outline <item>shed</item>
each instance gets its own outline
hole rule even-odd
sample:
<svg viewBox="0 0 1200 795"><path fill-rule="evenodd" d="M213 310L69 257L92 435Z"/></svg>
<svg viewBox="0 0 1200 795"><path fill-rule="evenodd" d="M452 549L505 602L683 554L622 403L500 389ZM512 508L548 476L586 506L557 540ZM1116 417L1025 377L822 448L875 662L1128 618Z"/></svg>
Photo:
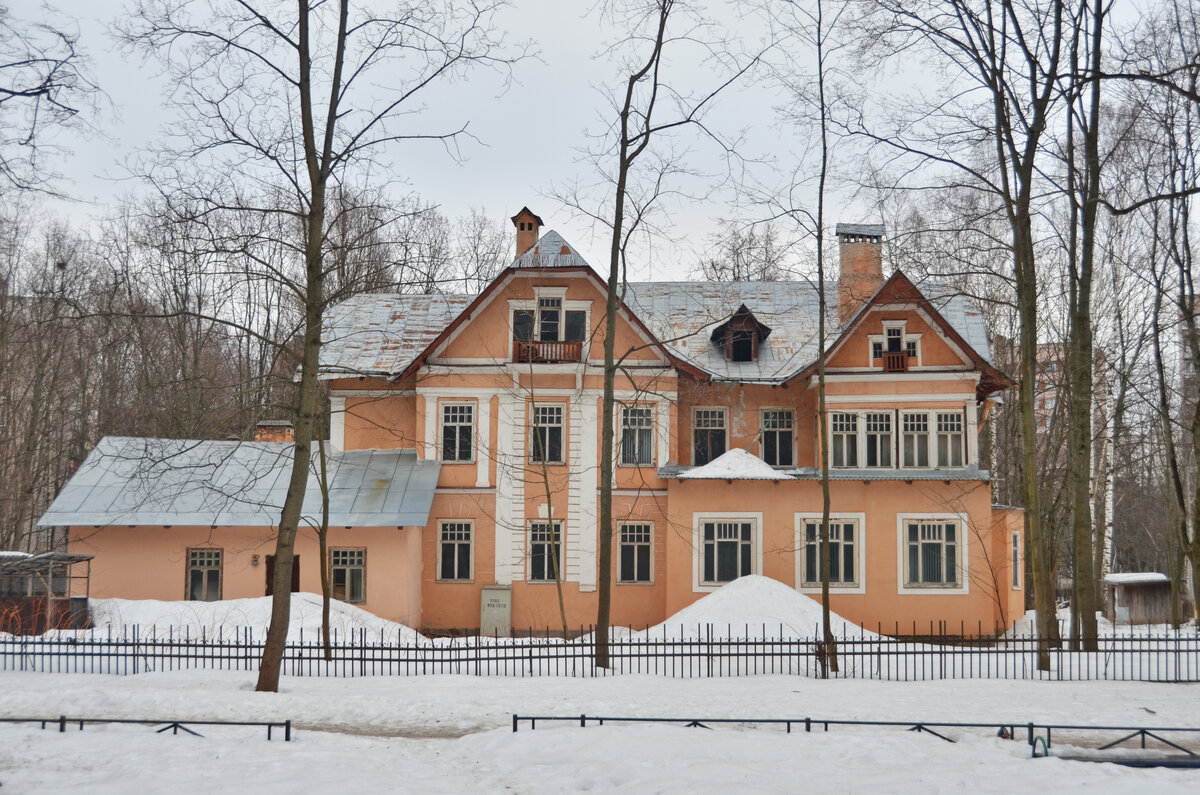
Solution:
<svg viewBox="0 0 1200 795"><path fill-rule="evenodd" d="M50 629L70 629L85 628L89 622L88 599L91 555L51 552L33 555L21 552L0 551L0 632L31 635L41 634Z"/></svg>
<svg viewBox="0 0 1200 795"><path fill-rule="evenodd" d="M1170 619L1171 584L1167 575L1154 572L1109 573L1104 579L1107 599L1107 618L1117 624L1166 624Z"/></svg>

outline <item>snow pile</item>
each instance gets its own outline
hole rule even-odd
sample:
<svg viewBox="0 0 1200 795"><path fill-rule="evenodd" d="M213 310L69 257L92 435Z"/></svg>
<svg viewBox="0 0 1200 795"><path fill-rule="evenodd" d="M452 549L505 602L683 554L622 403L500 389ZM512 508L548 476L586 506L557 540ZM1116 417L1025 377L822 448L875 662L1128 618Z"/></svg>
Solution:
<svg viewBox="0 0 1200 795"><path fill-rule="evenodd" d="M91 599L93 625L99 630L111 629L115 634L137 625L140 634L146 636L154 633L161 638L169 634L212 637L233 635L246 628L252 628L257 636L264 637L270 622L272 597L258 597L209 602L109 599ZM386 620L355 606L336 600L330 600L330 629L333 637L340 639L365 630L368 639L383 639L404 644L426 643L426 639L414 630L402 624ZM288 640L318 641L321 626L322 600L320 595L309 593L292 593Z"/></svg>
<svg viewBox="0 0 1200 795"><path fill-rule="evenodd" d="M1009 639L1037 636L1037 629L1036 610L1028 610L1021 618L1017 619L1012 628L1005 632L1001 637ZM1070 636L1071 622L1071 613L1069 607L1059 608L1056 616L1062 637L1066 638ZM1101 613L1097 611L1097 630L1100 635L1114 635L1114 625Z"/></svg>
<svg viewBox="0 0 1200 795"><path fill-rule="evenodd" d="M712 625L712 638L742 639L749 632L751 637L762 636L764 628L768 637L782 631L782 637L806 639L820 637L822 625L822 607L817 601L773 579L759 575L747 575L739 578L676 613L665 621L639 634L652 637L685 638L708 637L707 625ZM837 636L876 638L875 634L864 630L835 613L831 613L831 626Z"/></svg>
<svg viewBox="0 0 1200 795"><path fill-rule="evenodd" d="M728 451L707 464L689 470L678 475L679 479L768 480L791 480L792 477L779 470L774 469L764 461L743 449L735 448Z"/></svg>

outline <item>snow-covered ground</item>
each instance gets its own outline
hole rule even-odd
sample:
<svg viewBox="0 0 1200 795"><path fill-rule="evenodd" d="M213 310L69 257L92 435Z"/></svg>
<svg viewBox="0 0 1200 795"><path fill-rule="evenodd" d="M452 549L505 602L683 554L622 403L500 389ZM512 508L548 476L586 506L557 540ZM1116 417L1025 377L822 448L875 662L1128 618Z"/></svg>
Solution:
<svg viewBox="0 0 1200 795"><path fill-rule="evenodd" d="M1187 726L1200 724L1200 687L1185 685L987 681L885 683L774 676L685 680L630 676L605 679L436 677L348 679L284 679L280 694L253 693L254 676L246 673L187 672L123 677L0 673L0 715L11 716L123 717L168 719L293 720L295 742L267 741L261 728L203 727L201 737L155 733L149 726L89 725L83 731L0 724L0 782L5 792L35 793L224 792L294 793L323 791L460 793L663 792L1013 792L1072 789L1100 792L1197 792L1200 771L1146 770L1057 759L1032 759L1023 738L1006 742L987 733L951 732L958 744L896 728L833 727L828 733L741 726L704 729L670 725L545 725L512 733L511 714L828 719L1073 723L1150 726ZM1068 732L1054 732L1054 752L1067 752Z"/></svg>
<svg viewBox="0 0 1200 795"><path fill-rule="evenodd" d="M267 741L264 728L201 727L202 737L161 734L143 725L89 725L83 730L0 723L0 785L6 793L302 793L322 791L455 793L668 792L1006 792L1074 788L1102 792L1197 792L1200 771L1133 768L1052 758L1032 760L1021 728L1015 741L997 739L991 726L1028 723L1160 727L1200 726L1200 685L990 680L895 682L815 679L781 675L694 679L625 675L606 678L444 676L340 678L284 678L279 694L255 693L253 672L188 671L124 676L0 672L0 717L293 721L295 742ZM709 622L716 637L765 626L768 635L808 638L821 618L817 603L765 578L744 578L686 609L646 634L685 637ZM102 600L97 605L97 622L211 635L266 625L268 600L234 600L212 604ZM705 718L779 718L988 723L988 730L948 730L957 743L897 728L833 727L829 732L719 724L710 729L644 724L546 724L512 733L512 715ZM413 630L336 602L334 625L344 632L361 629L408 641ZM295 601L292 624L313 638L319 622L319 598L301 594ZM1054 752L1069 753L1072 744L1097 747L1101 738L1054 731ZM1199 733L1177 739L1200 749Z"/></svg>

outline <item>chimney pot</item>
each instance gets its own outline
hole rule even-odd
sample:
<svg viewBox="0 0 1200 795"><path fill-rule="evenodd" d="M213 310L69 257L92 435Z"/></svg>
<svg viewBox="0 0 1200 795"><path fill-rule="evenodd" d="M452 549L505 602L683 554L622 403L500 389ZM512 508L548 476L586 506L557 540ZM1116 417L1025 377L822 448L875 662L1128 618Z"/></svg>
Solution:
<svg viewBox="0 0 1200 795"><path fill-rule="evenodd" d="M540 228L543 224L542 219L531 211L526 205L515 215L511 219L517 231L516 238L516 258L520 257L532 248L538 239Z"/></svg>
<svg viewBox="0 0 1200 795"><path fill-rule="evenodd" d="M839 242L840 263L838 285L838 312L840 325L844 326L860 308L883 284L882 251L883 225L863 224L837 224L836 231Z"/></svg>

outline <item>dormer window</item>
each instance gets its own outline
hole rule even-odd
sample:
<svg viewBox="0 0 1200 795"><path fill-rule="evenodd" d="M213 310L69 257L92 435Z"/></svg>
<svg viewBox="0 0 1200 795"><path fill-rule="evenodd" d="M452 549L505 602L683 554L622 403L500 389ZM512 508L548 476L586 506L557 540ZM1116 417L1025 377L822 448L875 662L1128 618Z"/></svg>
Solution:
<svg viewBox="0 0 1200 795"><path fill-rule="evenodd" d="M733 362L751 362L757 359L762 348L762 344L772 330L757 320L744 304L726 321L714 329L710 339L722 349L727 360Z"/></svg>

